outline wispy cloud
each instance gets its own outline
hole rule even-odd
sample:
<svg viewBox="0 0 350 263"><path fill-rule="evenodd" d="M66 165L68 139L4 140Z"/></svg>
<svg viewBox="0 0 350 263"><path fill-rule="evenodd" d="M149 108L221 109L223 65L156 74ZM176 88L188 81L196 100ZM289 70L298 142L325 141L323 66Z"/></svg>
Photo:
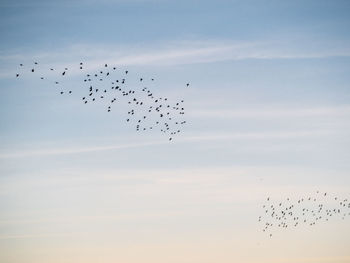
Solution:
<svg viewBox="0 0 350 263"><path fill-rule="evenodd" d="M249 109L217 109L212 110L210 109L203 109L190 111L188 114L193 117L204 118L265 118L281 118L318 117L323 117L350 116L350 105L339 105L341 106L325 107L301 108L288 108L284 107L276 108L266 108L266 106L261 108Z"/></svg>
<svg viewBox="0 0 350 263"><path fill-rule="evenodd" d="M17 239L28 239L45 238L53 238L66 237L70 237L75 234L71 233L58 233L50 234L46 233L44 234L29 234L11 235L0 235L0 240Z"/></svg>
<svg viewBox="0 0 350 263"><path fill-rule="evenodd" d="M6 8L7 7L18 7L22 8L29 7L66 7L86 5L93 5L97 4L101 5L106 4L120 4L134 2L132 3L154 2L160 2L165 0L72 0L50 1L37 0L29 1L24 1L26 0L18 1L14 2L14 1L3 0L0 4L0 7Z"/></svg>
<svg viewBox="0 0 350 263"><path fill-rule="evenodd" d="M290 46L282 42L274 41L251 41L253 42L241 41L237 42L222 40L199 40L197 41L172 41L148 45L87 45L85 44L75 45L57 50L52 50L36 52L20 51L8 52L0 54L0 60L3 65L10 63L20 63L24 61L31 61L35 59L48 66L63 68L67 66L73 67L82 60L86 63L86 69L93 70L100 67L106 63L118 66L149 65L175 65L188 64L209 63L233 60L260 59L306 59L311 58L346 57L350 57L350 49L343 44L339 44L339 47L330 49L324 48L314 48L316 49L305 48L306 44L302 47ZM0 73L0 77L12 76L14 72L9 72L9 68L3 66Z"/></svg>
<svg viewBox="0 0 350 263"><path fill-rule="evenodd" d="M302 138L300 137L329 136L333 131L317 130L306 130L304 131L294 131L260 132L255 132L217 133L202 134L176 138L175 143L193 143L205 141L212 141L244 139L254 140L275 139ZM0 153L0 159L16 158L20 158L34 156L61 155L78 154L83 153L98 152L116 150L145 147L170 144L168 140L160 140L159 141L155 141L135 143L104 146L77 147L73 148L69 147L65 148L55 148L36 150L37 149L29 150L8 151Z"/></svg>
<svg viewBox="0 0 350 263"><path fill-rule="evenodd" d="M31 156L54 155L61 155L74 154L94 152L104 151L115 150L139 147L144 147L154 145L159 145L164 144L169 142L166 141L151 141L153 142L136 143L122 144L110 146L93 146L89 147L63 148L55 148L40 150L29 150L19 151L8 153L0 153L0 159L5 158L18 158Z"/></svg>

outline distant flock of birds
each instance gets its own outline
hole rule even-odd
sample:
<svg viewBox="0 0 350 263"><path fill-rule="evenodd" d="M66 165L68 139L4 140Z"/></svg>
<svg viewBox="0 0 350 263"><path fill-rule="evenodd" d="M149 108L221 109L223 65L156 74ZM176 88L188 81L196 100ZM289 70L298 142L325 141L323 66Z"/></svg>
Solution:
<svg viewBox="0 0 350 263"><path fill-rule="evenodd" d="M184 120L185 109L183 105L184 99L176 102L170 102L169 98L165 97L157 97L151 89L145 85L145 77L139 77L138 81L141 87L137 89L128 87L129 70L119 71L116 66L111 67L106 64L94 73L84 74L83 82L85 86L85 93L81 98L82 103L86 104L95 102L98 100L106 102L106 111L111 113L113 105L121 102L126 103L129 107L126 115L125 122L134 124L136 131L156 130L157 129L163 133L168 135L168 140L171 141L173 137L180 133L184 124L186 124L186 120ZM58 72L58 76L56 75L56 79L52 82L60 87L59 95L72 94L73 90L65 90L61 84L62 77L67 78L69 71L68 67L60 71L50 67L47 71ZM29 68L20 63L19 68L34 74L38 71L39 63L35 61ZM84 62L80 62L77 66L77 70L83 70ZM45 75L40 75L41 80L47 79ZM21 74L17 73L15 78L19 78ZM147 79L154 83L154 78ZM118 71L119 77L115 76ZM189 87L189 82L185 85ZM57 79L60 75L61 79Z"/></svg>
<svg viewBox="0 0 350 263"><path fill-rule="evenodd" d="M266 200L266 202L262 207L263 211L257 221L263 225L262 231L267 233L271 238L273 230L294 228L303 225L310 226L310 227L322 222L326 222L333 218L337 217L343 219L348 216L350 216L350 203L348 199L344 199L334 196L330 196L327 192L322 193L318 190L316 194L302 197L294 201L290 198L286 198L285 200L277 202L273 202L269 196Z"/></svg>

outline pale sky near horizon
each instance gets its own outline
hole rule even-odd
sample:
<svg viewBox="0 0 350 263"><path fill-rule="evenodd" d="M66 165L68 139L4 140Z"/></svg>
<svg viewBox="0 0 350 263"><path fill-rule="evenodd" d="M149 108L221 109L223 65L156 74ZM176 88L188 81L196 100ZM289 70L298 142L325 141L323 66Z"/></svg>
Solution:
<svg viewBox="0 0 350 263"><path fill-rule="evenodd" d="M312 263L350 263L350 218L334 218L311 227L303 226L286 230L276 230L272 238L262 232L257 217L263 212L261 206L268 196L276 202L290 198L297 199L322 190L333 197L350 198L350 86L350 3L346 1L283 1L133 0L17 1L1 0L0 5L0 144L0 262L13 263L121 262L126 263ZM20 78L16 78L20 63L31 65L38 60L40 69L73 67L84 61L84 74L101 69L105 63L130 72L130 80L135 82L139 77L155 78L152 88L156 94L174 100L185 99L187 124L172 142L159 132L136 133L133 127L126 124L123 106L107 114L102 104L83 104L80 96L81 74L79 70L68 71L65 85L74 91L71 96L61 96L57 88L23 70Z"/></svg>

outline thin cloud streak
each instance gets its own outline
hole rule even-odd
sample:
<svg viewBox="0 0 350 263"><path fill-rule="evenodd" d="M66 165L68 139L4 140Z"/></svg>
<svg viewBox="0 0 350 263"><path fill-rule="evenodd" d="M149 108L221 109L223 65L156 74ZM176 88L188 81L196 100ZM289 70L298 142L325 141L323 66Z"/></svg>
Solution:
<svg viewBox="0 0 350 263"><path fill-rule="evenodd" d="M25 239L42 238L51 238L66 237L70 237L74 235L73 233L58 233L54 234L31 234L13 235L6 235L0 236L0 240L17 239Z"/></svg>
<svg viewBox="0 0 350 263"><path fill-rule="evenodd" d="M110 146L83 147L81 148L67 148L69 149L62 148L52 149L33 151L22 151L6 154L7 153L1 154L0 155L0 159L7 158L17 158L33 156L50 155L59 155L74 154L94 152L114 150L131 148L140 147L144 147L154 145L159 145L169 143L166 141L151 141L153 142L138 143Z"/></svg>
<svg viewBox="0 0 350 263"><path fill-rule="evenodd" d="M91 70L95 70L100 68L106 63L116 66L139 66L146 65L165 66L206 63L211 63L225 61L236 61L250 59L256 59L260 60L265 59L307 59L337 57L350 57L350 50L346 48L341 48L329 50L301 50L297 48L289 50L283 50L283 44L276 42L265 42L261 41L249 42L232 42L220 41L192 41L170 42L148 47L111 45L107 46L91 45L78 45L67 47L63 50L37 53L33 53L29 55L24 55L18 51L10 55L4 55L0 56L0 62L5 65L10 61L20 63L24 61L31 61L34 59L41 61L44 66L49 67L60 68L69 67L73 69L81 60L84 60L86 69ZM9 77L15 75L15 70L8 72L0 72L0 78ZM78 69L69 73L71 74L79 74L81 73Z"/></svg>
<svg viewBox="0 0 350 263"><path fill-rule="evenodd" d="M294 109L288 108L276 108L270 109L266 108L256 109L245 109L211 110L206 110L208 109L189 111L188 115L192 117L205 118L260 118L277 118L286 117L290 118L292 117L296 118L303 117L327 117L346 116L350 116L350 105L341 105L343 106L326 107L304 108L298 108Z"/></svg>
<svg viewBox="0 0 350 263"><path fill-rule="evenodd" d="M331 131L309 130L305 131L285 132L254 132L238 133L216 134L207 134L177 138L177 142L184 143L206 141L228 140L243 139L254 139L258 140L271 138L274 139L301 138L302 137L327 136L333 133ZM169 144L169 142L165 140L160 141L154 141L142 143L138 143L110 146L80 147L82 148L61 148L42 150L26 151L22 151L3 153L0 154L0 159L17 158L29 157L34 156L60 155L75 154L116 150L162 145Z"/></svg>

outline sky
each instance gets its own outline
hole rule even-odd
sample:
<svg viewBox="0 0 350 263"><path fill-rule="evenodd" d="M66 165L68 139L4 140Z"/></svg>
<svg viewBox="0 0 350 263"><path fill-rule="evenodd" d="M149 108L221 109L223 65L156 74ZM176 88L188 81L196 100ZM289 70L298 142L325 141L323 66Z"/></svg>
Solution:
<svg viewBox="0 0 350 263"><path fill-rule="evenodd" d="M323 190L333 197L350 198L350 31L350 5L348 1L299 0L289 1L129 0L18 1L0 0L0 7L0 240L0 261L6 263L116 262L133 263L232 263L341 263L350 262L350 218L337 218L315 225L275 231L272 238L263 232L257 217L264 211L260 208L268 196L277 203L288 198L297 199ZM84 61L84 74L102 69L105 63L130 72L130 81L136 87L141 76L158 96L166 96L173 101L184 99L186 124L179 135L169 142L168 137L157 131L140 133L125 123L125 108L122 104L108 114L102 103L84 105L81 100L82 78L81 71L71 69ZM47 81L42 81L19 67L20 63L32 66L35 60L39 63L38 70L69 68L67 79L61 78L64 85L74 91L71 96L61 96L58 89ZM15 78L20 69L21 78Z"/></svg>

